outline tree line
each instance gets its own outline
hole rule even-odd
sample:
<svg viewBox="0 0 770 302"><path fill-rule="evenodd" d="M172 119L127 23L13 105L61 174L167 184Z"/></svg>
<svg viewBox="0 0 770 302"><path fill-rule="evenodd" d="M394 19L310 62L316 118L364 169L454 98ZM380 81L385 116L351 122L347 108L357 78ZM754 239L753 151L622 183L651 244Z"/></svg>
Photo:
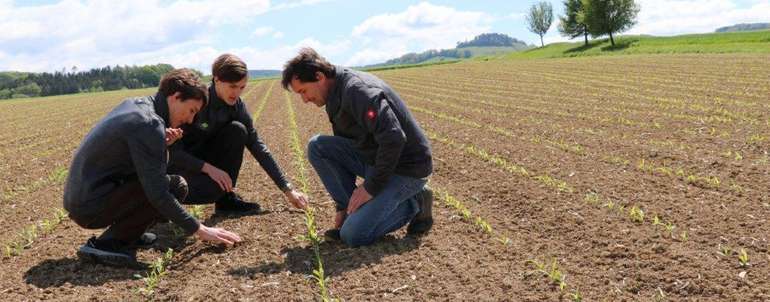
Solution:
<svg viewBox="0 0 770 302"><path fill-rule="evenodd" d="M639 5L633 0L565 0L563 3L565 7L565 15L558 18L560 22L558 29L562 35L571 38L584 37L586 46L588 43L588 36L595 38L608 35L612 46L615 46L614 35L627 30L636 24L636 19L640 9ZM550 2L541 2L532 6L525 17L530 31L541 36L541 46L544 46L543 37L549 29L553 21L553 10Z"/></svg>
<svg viewBox="0 0 770 302"><path fill-rule="evenodd" d="M118 66L97 68L79 72L75 66L69 71L65 70L48 73L0 72L0 99L58 95L85 92L93 92L126 89L132 89L158 86L161 76L174 68L170 64L157 64L142 66Z"/></svg>

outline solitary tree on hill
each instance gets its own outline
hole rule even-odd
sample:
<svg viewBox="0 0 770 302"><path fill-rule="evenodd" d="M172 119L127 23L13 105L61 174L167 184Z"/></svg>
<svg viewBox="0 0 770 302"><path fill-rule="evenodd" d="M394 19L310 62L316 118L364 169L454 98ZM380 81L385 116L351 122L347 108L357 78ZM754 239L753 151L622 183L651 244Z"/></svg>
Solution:
<svg viewBox="0 0 770 302"><path fill-rule="evenodd" d="M544 46L543 37L547 32L551 25L553 21L553 12L551 4L543 1L536 4L531 7L526 17L528 25L528 29L532 32L539 35L541 40L541 47Z"/></svg>
<svg viewBox="0 0 770 302"><path fill-rule="evenodd" d="M589 31L592 36L596 37L604 35L609 35L612 46L615 46L613 33L619 33L629 29L636 24L636 18L640 9L634 0L582 0L584 13L582 19L587 26Z"/></svg>
<svg viewBox="0 0 770 302"><path fill-rule="evenodd" d="M572 39L582 36L584 35L585 45L588 45L588 38L589 32L587 26L583 21L583 15L584 13L582 0L565 0L564 2L566 15L558 17L560 21L558 29L561 34Z"/></svg>

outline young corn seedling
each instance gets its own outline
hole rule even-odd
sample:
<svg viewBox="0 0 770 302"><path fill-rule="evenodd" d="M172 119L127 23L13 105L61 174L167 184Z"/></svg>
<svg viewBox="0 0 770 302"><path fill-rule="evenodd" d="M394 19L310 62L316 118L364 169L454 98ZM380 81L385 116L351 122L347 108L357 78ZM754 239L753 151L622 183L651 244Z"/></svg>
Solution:
<svg viewBox="0 0 770 302"><path fill-rule="evenodd" d="M166 269L168 264L173 257L173 250L169 248L162 256L158 258L150 264L149 270L146 276L142 279L145 285L144 287L139 289L139 292L145 296L148 297L152 296L155 292L155 290L161 279L166 273Z"/></svg>
<svg viewBox="0 0 770 302"><path fill-rule="evenodd" d="M630 208L629 213L628 213L632 221L639 223L645 222L644 221L644 212L639 207L635 206L634 206Z"/></svg>
<svg viewBox="0 0 770 302"><path fill-rule="evenodd" d="M53 231L54 228L63 221L64 218L66 218L67 212L60 208L54 211L54 217L50 219L45 219L40 223L41 229L43 234L47 234Z"/></svg>
<svg viewBox="0 0 770 302"><path fill-rule="evenodd" d="M201 205L195 205L187 210L189 210L190 217L191 216L197 220L201 220L203 218L204 212L204 207ZM180 227L174 224L171 228L174 238L181 239L185 234L184 230Z"/></svg>
<svg viewBox="0 0 770 302"><path fill-rule="evenodd" d="M599 203L600 199L599 195L597 193L593 192L588 192L590 193L587 193L584 199L587 203L594 205L596 205Z"/></svg>
<svg viewBox="0 0 770 302"><path fill-rule="evenodd" d="M569 296L572 301L575 302L582 302L583 300L583 298L581 294L578 290L575 290L575 292L570 294Z"/></svg>
<svg viewBox="0 0 770 302"><path fill-rule="evenodd" d="M475 223L478 226L485 232L491 235L492 233L492 228L490 224L486 221L480 217L477 217Z"/></svg>
<svg viewBox="0 0 770 302"><path fill-rule="evenodd" d="M617 212L621 215L625 213L626 206L622 204L618 204L616 207Z"/></svg>
<svg viewBox="0 0 770 302"><path fill-rule="evenodd" d="M733 252L733 251L729 246L720 244L719 247L719 251L718 253L723 256L729 257L732 256Z"/></svg>
<svg viewBox="0 0 770 302"><path fill-rule="evenodd" d="M48 233L54 229L56 225L51 221L47 219L44 219L40 224L42 232L44 233Z"/></svg>
<svg viewBox="0 0 770 302"><path fill-rule="evenodd" d="M57 167L49 176L49 182L52 183L62 183L66 180L68 173L68 169L65 167Z"/></svg>
<svg viewBox="0 0 770 302"><path fill-rule="evenodd" d="M536 260L529 260L528 262L533 264L535 267L535 271L540 273L546 276L551 282L553 284L557 285L562 292L565 289L567 285L565 281L565 277L561 271L559 270L556 258L553 258L552 264L548 265L544 262L540 262Z"/></svg>
<svg viewBox="0 0 770 302"><path fill-rule="evenodd" d="M26 248L32 245L37 237L38 236L38 232L37 225L30 225L30 226L24 229L21 234L21 238L23 243L22 248Z"/></svg>
<svg viewBox="0 0 770 302"><path fill-rule="evenodd" d="M194 205L190 210L190 215L196 219L197 220L203 219L202 218L204 214L204 207L201 205Z"/></svg>
<svg viewBox="0 0 770 302"><path fill-rule="evenodd" d="M664 226L666 231L668 232L670 236L673 236L673 230L674 230L676 226L669 222L667 222Z"/></svg>
<svg viewBox="0 0 770 302"><path fill-rule="evenodd" d="M4 248L4 256L7 258L9 258L13 256L14 251L11 245L5 245Z"/></svg>
<svg viewBox="0 0 770 302"><path fill-rule="evenodd" d="M680 234L680 241L685 242L689 239L689 237L687 231L682 231Z"/></svg>
<svg viewBox="0 0 770 302"><path fill-rule="evenodd" d="M749 256L747 251L743 248L741 248L738 254L738 258L740 266L743 267L747 267L749 264Z"/></svg>
<svg viewBox="0 0 770 302"><path fill-rule="evenodd" d="M496 239L504 245L510 245L512 242L510 238L506 237L499 237Z"/></svg>

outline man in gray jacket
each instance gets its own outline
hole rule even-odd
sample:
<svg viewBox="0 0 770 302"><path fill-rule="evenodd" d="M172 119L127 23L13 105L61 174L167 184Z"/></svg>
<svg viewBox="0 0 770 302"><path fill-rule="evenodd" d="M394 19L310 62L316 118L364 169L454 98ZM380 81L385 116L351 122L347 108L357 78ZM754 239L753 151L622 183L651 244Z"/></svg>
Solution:
<svg viewBox="0 0 770 302"><path fill-rule="evenodd" d="M201 239L230 245L241 240L238 235L220 228L209 228L197 221L178 203L185 198L188 190L185 180L179 176L166 174L168 155L167 146L172 144L184 134L178 128L183 124L188 124L207 102L206 88L195 73L188 69L176 69L163 76L157 95L125 100L99 121L86 136L74 155L64 191L64 206L72 220L82 227L89 229L108 228L97 238L92 236L78 251L79 257L112 266L137 266L134 247L145 244L151 244L155 236L143 236L145 230L159 220L169 219L189 234L195 234Z"/></svg>
<svg viewBox="0 0 770 302"><path fill-rule="evenodd" d="M308 157L325 187L336 204L335 228L326 232L326 238L340 239L350 246L368 245L384 235L400 228L408 223L407 233L412 235L425 234L432 226L432 191L426 187L427 178L432 172L432 158L430 145L423 131L415 120L398 94L383 81L371 74L332 65L312 49L304 47L297 56L286 63L282 76L282 86L300 95L305 103L312 103L319 107L324 106L333 130L334 136L317 135L311 139L308 145ZM357 176L365 179L361 185L356 185Z"/></svg>

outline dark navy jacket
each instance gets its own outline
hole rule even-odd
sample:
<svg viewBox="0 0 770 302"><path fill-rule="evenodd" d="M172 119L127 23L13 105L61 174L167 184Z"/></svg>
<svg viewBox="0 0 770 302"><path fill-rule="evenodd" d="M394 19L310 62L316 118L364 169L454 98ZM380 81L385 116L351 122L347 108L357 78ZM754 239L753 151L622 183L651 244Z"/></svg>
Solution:
<svg viewBox="0 0 770 302"><path fill-rule="evenodd" d="M286 190L290 185L264 142L260 139L254 126L253 121L245 105L239 97L235 105L231 106L217 96L213 82L209 89L209 105L203 108L196 116L193 124L181 126L184 132L182 139L171 147L171 165L192 171L201 171L204 161L192 155L187 151L196 149L209 141L223 127L233 121L237 121L244 125L247 131L246 147L278 187L282 190Z"/></svg>

